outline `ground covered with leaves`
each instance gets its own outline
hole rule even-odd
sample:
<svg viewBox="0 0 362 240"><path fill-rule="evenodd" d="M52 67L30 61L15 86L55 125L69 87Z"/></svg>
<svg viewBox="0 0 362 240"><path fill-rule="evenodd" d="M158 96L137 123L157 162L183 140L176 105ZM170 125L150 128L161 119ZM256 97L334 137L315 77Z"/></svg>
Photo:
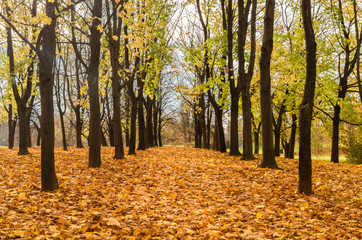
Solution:
<svg viewBox="0 0 362 240"><path fill-rule="evenodd" d="M53 192L40 192L40 148L32 148L30 156L18 156L16 150L0 149L0 239L18 238L51 239L250 239L362 239L361 180L362 166L349 164L335 164L319 161L313 162L313 196L296 195L297 183L297 160L277 158L280 170L261 169L257 167L260 161L242 161L238 158L212 151L189 148L180 148L166 147L139 151L136 156L128 156L123 160L113 160L113 148L102 148L102 168L90 170L87 166L87 149L72 148L68 151L56 150L57 177L60 183L60 190Z"/></svg>

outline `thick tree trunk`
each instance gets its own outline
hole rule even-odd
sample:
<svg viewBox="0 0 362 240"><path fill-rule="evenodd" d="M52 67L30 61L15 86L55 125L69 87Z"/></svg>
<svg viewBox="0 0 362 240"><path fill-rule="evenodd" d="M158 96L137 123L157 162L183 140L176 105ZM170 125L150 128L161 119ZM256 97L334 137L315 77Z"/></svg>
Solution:
<svg viewBox="0 0 362 240"><path fill-rule="evenodd" d="M54 155L54 115L53 92L54 79L53 76L53 63L55 59L56 45L56 38L55 34L56 24L56 20L55 11L56 1L53 2L47 1L46 6L46 15L52 19L52 21L50 25L44 27L44 36L42 44L41 56L39 56L39 78L41 102L41 115L40 119L41 127L41 175L42 191L52 191L59 188L55 170Z"/></svg>
<svg viewBox="0 0 362 240"><path fill-rule="evenodd" d="M313 105L315 89L316 75L316 52L317 46L313 26L311 12L311 4L310 0L302 0L301 8L302 10L303 23L305 35L306 51L306 79L304 93L302 103L300 107L299 118L299 176L298 191L299 193L310 194L312 193L312 172L311 149L311 128Z"/></svg>
<svg viewBox="0 0 362 240"><path fill-rule="evenodd" d="M275 160L275 153L273 139L273 126L272 119L271 96L271 85L270 68L270 64L271 56L273 48L273 36L274 16L275 0L266 0L266 13L264 19L264 29L263 42L261 51L260 64L260 89L261 111L262 136L263 152L263 158L260 167L265 168L278 168Z"/></svg>
<svg viewBox="0 0 362 240"><path fill-rule="evenodd" d="M90 110L89 131L89 156L88 166L92 168L101 167L101 120L100 115L99 92L99 83L98 79L99 75L100 51L100 45L101 47L100 39L102 34L97 27L101 24L102 10L102 0L95 0L92 12L93 19L92 21L92 25L90 29L91 33L90 40L90 51L91 49L89 65L87 69L88 77L88 89Z"/></svg>

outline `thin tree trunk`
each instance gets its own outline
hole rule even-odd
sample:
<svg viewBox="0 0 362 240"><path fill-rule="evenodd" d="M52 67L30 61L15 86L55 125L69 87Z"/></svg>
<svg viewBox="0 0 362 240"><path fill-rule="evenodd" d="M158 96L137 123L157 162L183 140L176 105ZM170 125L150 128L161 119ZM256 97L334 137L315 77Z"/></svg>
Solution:
<svg viewBox="0 0 362 240"><path fill-rule="evenodd" d="M138 91L138 124L139 128L138 135L139 137L138 142L139 140L138 150L144 150L146 149L145 132L145 123L144 116L143 99L144 101L143 94L143 84L140 84Z"/></svg>
<svg viewBox="0 0 362 240"><path fill-rule="evenodd" d="M12 104L9 104L8 115L8 147L9 149L13 149L14 145L14 141L13 126L14 121L13 120L13 108Z"/></svg>
<svg viewBox="0 0 362 240"><path fill-rule="evenodd" d="M286 158L289 158L294 159L295 141L297 128L297 118L296 114L293 113L292 116L292 126L289 141L289 150L287 154Z"/></svg>

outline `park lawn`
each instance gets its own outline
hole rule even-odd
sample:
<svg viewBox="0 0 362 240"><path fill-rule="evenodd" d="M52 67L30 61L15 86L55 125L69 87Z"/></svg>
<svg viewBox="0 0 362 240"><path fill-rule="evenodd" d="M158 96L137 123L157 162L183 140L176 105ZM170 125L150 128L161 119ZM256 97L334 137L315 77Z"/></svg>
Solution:
<svg viewBox="0 0 362 240"><path fill-rule="evenodd" d="M277 158L280 170L261 169L257 167L261 159L253 161L242 161L238 158L208 150L175 147L153 148L146 151L138 151L136 156L128 156L123 160L112 159L113 149L109 147L102 148L102 168L90 170L87 166L87 149L71 148L66 152L59 148L56 149L56 165L60 189L54 192L40 192L40 148L30 148L31 155L18 157L16 150L0 149L0 239L18 238L47 239L186 239L362 239L361 221L362 217L362 210L361 178L362 166L344 163L337 164L321 161L313 161L313 186L314 194L310 196L296 194L298 178L297 160Z"/></svg>

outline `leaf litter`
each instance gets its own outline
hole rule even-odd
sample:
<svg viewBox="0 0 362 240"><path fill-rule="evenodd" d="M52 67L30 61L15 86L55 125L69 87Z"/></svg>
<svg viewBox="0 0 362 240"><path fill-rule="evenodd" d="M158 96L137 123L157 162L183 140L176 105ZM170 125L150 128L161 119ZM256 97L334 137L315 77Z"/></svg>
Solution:
<svg viewBox="0 0 362 240"><path fill-rule="evenodd" d="M349 164L335 164L319 161L313 161L313 186L314 194L310 196L296 194L298 178L297 160L276 158L281 170L261 169L257 167L261 157L254 161L245 161L214 151L200 149L168 147L151 149L137 152L136 156L128 156L123 160L113 160L113 147L102 147L102 168L92 169L87 167L87 149L72 148L68 151L64 151L59 148L55 150L57 173L60 189L53 192L40 192L40 148L30 148L31 154L26 156L18 156L16 150L0 149L0 239L18 238L25 239L185 239L362 239L361 180L362 166Z"/></svg>

